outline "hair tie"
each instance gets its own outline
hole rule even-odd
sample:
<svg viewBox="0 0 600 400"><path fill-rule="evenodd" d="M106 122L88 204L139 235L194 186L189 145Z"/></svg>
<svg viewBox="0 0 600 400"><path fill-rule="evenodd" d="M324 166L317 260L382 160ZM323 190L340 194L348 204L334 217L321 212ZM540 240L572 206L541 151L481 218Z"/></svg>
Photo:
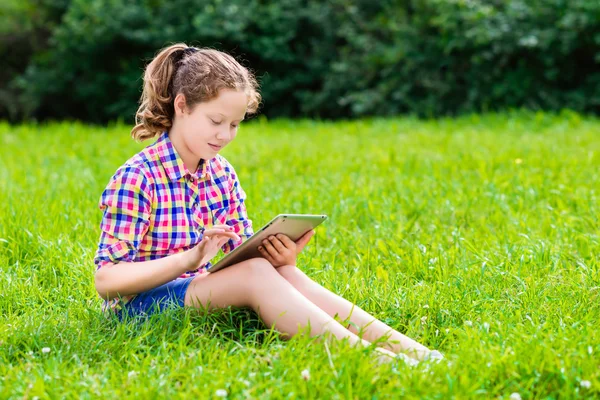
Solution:
<svg viewBox="0 0 600 400"><path fill-rule="evenodd" d="M192 54L200 50L194 47L188 47L184 49L180 49L173 53L173 62L178 65L183 61L183 59Z"/></svg>
<svg viewBox="0 0 600 400"><path fill-rule="evenodd" d="M198 49L194 47L188 47L184 49L183 52L185 56L189 56L191 54L195 53L200 49Z"/></svg>

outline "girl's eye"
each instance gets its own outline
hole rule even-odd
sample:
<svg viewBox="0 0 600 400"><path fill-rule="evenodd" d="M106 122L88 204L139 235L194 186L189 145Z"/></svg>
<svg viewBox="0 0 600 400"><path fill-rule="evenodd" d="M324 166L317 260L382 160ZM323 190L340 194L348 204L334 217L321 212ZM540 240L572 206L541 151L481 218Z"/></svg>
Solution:
<svg viewBox="0 0 600 400"><path fill-rule="evenodd" d="M239 125L232 124L231 127L233 128L237 128Z"/></svg>
<svg viewBox="0 0 600 400"><path fill-rule="evenodd" d="M215 125L219 125L223 122L218 122L211 119L211 122Z"/></svg>

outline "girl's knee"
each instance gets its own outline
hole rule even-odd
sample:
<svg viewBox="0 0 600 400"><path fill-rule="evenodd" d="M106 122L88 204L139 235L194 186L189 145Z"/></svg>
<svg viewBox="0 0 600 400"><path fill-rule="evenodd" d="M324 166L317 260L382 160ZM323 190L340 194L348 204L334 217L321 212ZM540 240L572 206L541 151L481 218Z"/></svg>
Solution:
<svg viewBox="0 0 600 400"><path fill-rule="evenodd" d="M295 286L301 284L306 283L308 279L309 279L307 275L295 266L293 265L286 265L281 267L277 268L277 272L284 278L289 282Z"/></svg>
<svg viewBox="0 0 600 400"><path fill-rule="evenodd" d="M195 277L187 290L186 295L185 304L205 304L210 301L218 307L231 305L240 306L246 306L251 305L254 298L259 290L264 290L265 285L270 285L277 279L272 279L275 274L277 278L282 279L267 260L263 258L254 258L231 266L223 270ZM201 282L207 279L206 283Z"/></svg>
<svg viewBox="0 0 600 400"><path fill-rule="evenodd" d="M236 268L235 274L239 274L239 278L246 286L254 287L258 284L261 286L274 282L277 278L281 278L275 269L270 263L270 262L263 258L253 258L240 263L231 268Z"/></svg>
<svg viewBox="0 0 600 400"><path fill-rule="evenodd" d="M274 268L265 258L253 258L238 264L238 268L246 273L251 277L262 276L271 274L275 273Z"/></svg>

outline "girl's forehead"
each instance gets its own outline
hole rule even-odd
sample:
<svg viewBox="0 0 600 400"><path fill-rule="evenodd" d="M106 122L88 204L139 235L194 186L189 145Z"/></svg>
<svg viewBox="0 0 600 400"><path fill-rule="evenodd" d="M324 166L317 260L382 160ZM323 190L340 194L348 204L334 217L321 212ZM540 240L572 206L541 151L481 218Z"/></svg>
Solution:
<svg viewBox="0 0 600 400"><path fill-rule="evenodd" d="M247 94L241 91L229 90L222 90L217 97L209 101L200 103L198 108L202 109L205 113L212 113L219 114L227 118L240 119L244 117L248 103Z"/></svg>

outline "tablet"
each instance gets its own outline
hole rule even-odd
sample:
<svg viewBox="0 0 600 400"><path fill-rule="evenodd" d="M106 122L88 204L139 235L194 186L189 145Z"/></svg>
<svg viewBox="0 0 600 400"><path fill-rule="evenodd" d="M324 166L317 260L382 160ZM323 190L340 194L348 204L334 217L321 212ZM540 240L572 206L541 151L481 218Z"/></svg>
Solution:
<svg viewBox="0 0 600 400"><path fill-rule="evenodd" d="M257 257L264 257L257 251L263 240L272 235L280 234L284 234L290 238L294 242L301 238L304 234L313 229L323 222L328 217L324 215L291 214L280 214L273 219L257 232L215 264L208 269L209 272L215 272L221 269L246 260Z"/></svg>

